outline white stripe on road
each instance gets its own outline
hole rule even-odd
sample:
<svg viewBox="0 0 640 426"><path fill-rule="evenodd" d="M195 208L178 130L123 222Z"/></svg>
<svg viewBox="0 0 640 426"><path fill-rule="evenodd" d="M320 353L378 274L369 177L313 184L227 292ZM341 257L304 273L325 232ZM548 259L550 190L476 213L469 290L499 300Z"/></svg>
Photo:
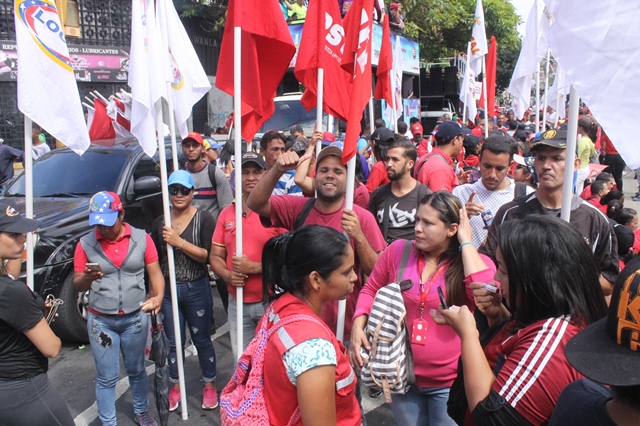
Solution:
<svg viewBox="0 0 640 426"><path fill-rule="evenodd" d="M76 417L74 420L76 426L87 426L92 422L98 418L98 413L97 402L94 402L90 407ZM116 387L116 393L115 397L116 401L129 389L128 377L124 377L117 382ZM229 329L228 323L225 323L224 325L217 329L215 334L211 336L213 341L228 333ZM152 375L155 371L155 365L151 364L146 369L147 375ZM185 349L185 358L191 356L193 352Z"/></svg>

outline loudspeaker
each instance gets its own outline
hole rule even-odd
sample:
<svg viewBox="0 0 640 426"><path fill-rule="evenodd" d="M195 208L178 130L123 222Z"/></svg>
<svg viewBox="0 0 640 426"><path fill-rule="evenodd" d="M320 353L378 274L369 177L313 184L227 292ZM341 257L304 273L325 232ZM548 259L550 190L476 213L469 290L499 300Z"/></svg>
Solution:
<svg viewBox="0 0 640 426"><path fill-rule="evenodd" d="M458 84L457 67L450 66L445 68L444 77L444 92L445 96L454 96L458 94Z"/></svg>
<svg viewBox="0 0 640 426"><path fill-rule="evenodd" d="M430 74L428 86L428 96L441 96L443 93L442 67L431 67L430 70Z"/></svg>

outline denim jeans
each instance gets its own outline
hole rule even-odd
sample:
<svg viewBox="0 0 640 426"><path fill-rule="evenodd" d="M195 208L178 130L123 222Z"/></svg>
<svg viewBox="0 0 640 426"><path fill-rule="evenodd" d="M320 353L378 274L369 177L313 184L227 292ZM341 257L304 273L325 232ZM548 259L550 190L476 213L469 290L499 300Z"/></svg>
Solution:
<svg viewBox="0 0 640 426"><path fill-rule="evenodd" d="M97 372L96 385L96 398L99 416L102 424L108 426L117 424L116 419L115 401L116 385L119 375L119 357L122 352L124 363L133 397L134 413L139 414L148 411L148 380L145 368L145 349L149 327L147 315L142 311L121 315L99 315L88 312L88 331Z"/></svg>
<svg viewBox="0 0 640 426"><path fill-rule="evenodd" d="M253 303L243 303L243 346L242 353L246 348L254 337L256 328L260 323L261 318L265 311L267 304L263 302L257 302ZM237 313L237 302L233 296L229 296L228 315L228 321L232 353L235 361L237 358L238 353L237 342L237 321L236 317Z"/></svg>
<svg viewBox="0 0 640 426"><path fill-rule="evenodd" d="M456 426L454 420L449 417L447 413L447 401L449 397L449 388L420 388L415 386L411 386L410 391L403 395L392 395L391 409L398 425L450 426Z"/></svg>
<svg viewBox="0 0 640 426"><path fill-rule="evenodd" d="M201 278L190 282L177 282L177 290L179 321L181 333L183 357L186 339L185 330L185 320L189 327L191 338L196 348L204 382L214 382L216 377L216 356L210 333L211 322L213 307L213 301L208 274ZM170 289L168 284L165 289L165 294L161 311L164 319L163 323L165 332L170 341L169 363L170 381L178 384L178 376L176 343L174 331L174 321Z"/></svg>

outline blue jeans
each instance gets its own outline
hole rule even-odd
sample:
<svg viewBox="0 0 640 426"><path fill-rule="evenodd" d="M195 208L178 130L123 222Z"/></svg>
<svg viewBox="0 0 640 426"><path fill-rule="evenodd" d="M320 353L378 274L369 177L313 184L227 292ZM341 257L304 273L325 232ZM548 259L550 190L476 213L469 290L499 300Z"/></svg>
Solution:
<svg viewBox="0 0 640 426"><path fill-rule="evenodd" d="M213 309L213 301L208 275L201 278L190 282L177 282L177 289L179 323L181 332L182 348L184 360L184 348L186 340L185 329L185 320L189 327L191 338L196 348L204 382L214 382L216 377L216 356L210 333L211 321ZM165 332L170 341L169 363L170 381L178 384L178 376L176 343L174 331L174 321L170 289L168 284L165 288L165 294L161 311L163 316L163 323Z"/></svg>
<svg viewBox="0 0 640 426"><path fill-rule="evenodd" d="M243 344L242 353L246 348L254 337L256 328L259 324L263 314L264 314L267 304L263 302L257 302L253 303L243 303ZM233 357L236 361L238 352L237 343L237 321L236 317L237 313L237 300L231 295L229 296L228 315L228 319L230 338Z"/></svg>
<svg viewBox="0 0 640 426"><path fill-rule="evenodd" d="M96 385L96 399L100 419L105 426L117 425L115 403L116 384L119 376L119 356L122 352L124 363L133 397L134 413L139 414L148 411L148 380L145 368L145 351L147 336L149 328L147 315L142 311L121 315L99 315L88 312L88 331L97 372Z"/></svg>
<svg viewBox="0 0 640 426"><path fill-rule="evenodd" d="M449 417L447 413L447 402L449 395L449 388L420 388L415 386L411 386L410 391L403 395L392 395L391 409L398 425L450 426L456 426L454 420Z"/></svg>

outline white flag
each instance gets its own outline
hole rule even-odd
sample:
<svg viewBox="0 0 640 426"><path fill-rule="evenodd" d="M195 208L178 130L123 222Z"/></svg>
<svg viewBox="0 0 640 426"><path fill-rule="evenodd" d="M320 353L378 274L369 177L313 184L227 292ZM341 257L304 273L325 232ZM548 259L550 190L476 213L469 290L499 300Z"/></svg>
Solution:
<svg viewBox="0 0 640 426"><path fill-rule="evenodd" d="M391 85L396 105L395 106L396 123L394 123L392 129L397 129L397 119L403 114L402 93L401 94L402 86L402 77L403 73L402 68L402 55L401 40L399 35L395 35L395 42L392 66L392 72L390 76L392 84Z"/></svg>
<svg viewBox="0 0 640 426"><path fill-rule="evenodd" d="M476 75L471 66L467 63L461 87L460 98L468 109L468 120L473 122L477 113L477 103L475 85L476 79ZM467 58L470 58L471 47L471 43L468 43Z"/></svg>
<svg viewBox="0 0 640 426"><path fill-rule="evenodd" d="M557 65L553 84L549 90L548 105L555 109L558 105L557 117L561 119L565 119L565 110L566 96L569 92L570 86L566 81L565 75L560 65Z"/></svg>
<svg viewBox="0 0 640 426"><path fill-rule="evenodd" d="M90 142L74 72L70 61L68 49L55 4L52 0L15 0L15 21L17 48L20 60L17 79L18 105L19 110L57 139L80 155L89 147Z"/></svg>
<svg viewBox="0 0 640 426"><path fill-rule="evenodd" d="M156 104L160 99L165 91L166 83L160 71L162 68L160 35L157 26L153 0L133 0L132 9L132 20L131 43L128 84L131 88L132 101L131 114L131 133L137 138L145 153L150 156L154 155L157 149L156 128Z"/></svg>
<svg viewBox="0 0 640 426"><path fill-rule="evenodd" d="M173 102L173 106L178 124L180 135L184 138L188 133L187 121L191 114L193 105L201 99L211 89L211 85L198 57L186 32L171 0L157 0L158 7L157 12L164 45L162 51L165 55L167 65L170 69L171 94Z"/></svg>
<svg viewBox="0 0 640 426"><path fill-rule="evenodd" d="M484 60L484 56L488 53L488 47L485 26L484 14L482 0L477 0L471 39L471 55L468 60L476 76L482 72L482 61Z"/></svg>
<svg viewBox="0 0 640 426"><path fill-rule="evenodd" d="M609 0L605 2L589 2L588 8L583 1L567 0L558 1L544 0L554 19L549 31L548 41L555 58L566 74L568 82L573 84L578 93L590 109L629 167L633 169L640 167L640 150L637 146L636 138L629 134L629 128L622 124L620 111L636 111L640 89L640 27L640 3L636 1Z"/></svg>
<svg viewBox="0 0 640 426"><path fill-rule="evenodd" d="M537 43L536 32L536 4L535 1L530 12L527 21L526 30L519 57L512 76L508 91L514 98L513 104L514 114L520 120L530 105L531 99L531 82L532 74L535 73L538 66L538 62L536 56L536 47Z"/></svg>

